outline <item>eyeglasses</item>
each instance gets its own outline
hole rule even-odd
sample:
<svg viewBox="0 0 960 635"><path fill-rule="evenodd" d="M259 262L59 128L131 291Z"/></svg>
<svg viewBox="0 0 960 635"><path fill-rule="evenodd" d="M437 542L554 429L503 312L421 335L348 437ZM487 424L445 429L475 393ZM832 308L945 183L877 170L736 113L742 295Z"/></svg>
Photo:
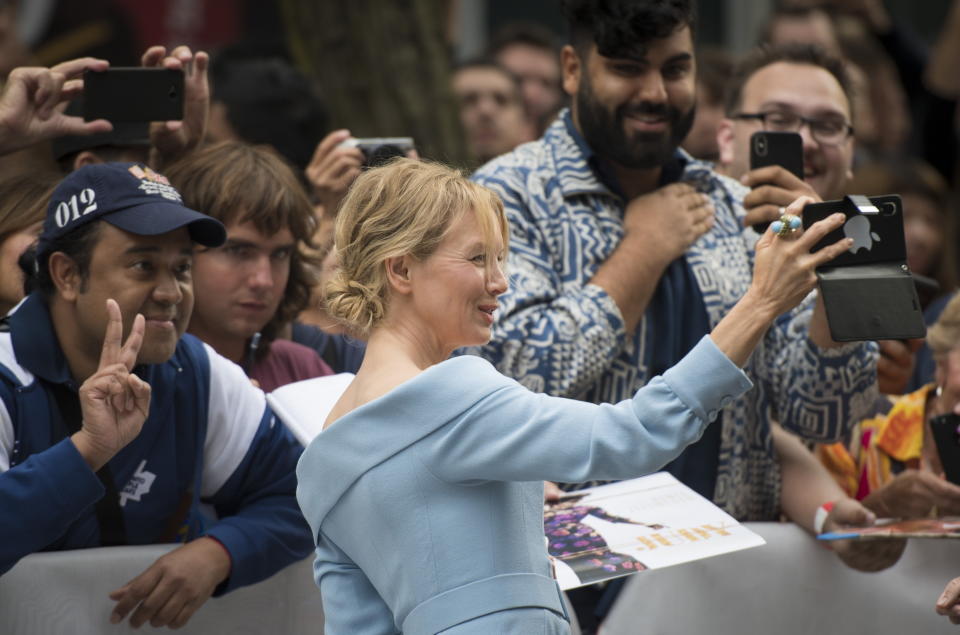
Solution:
<svg viewBox="0 0 960 635"><path fill-rule="evenodd" d="M764 130L775 131L798 132L804 124L809 126L813 138L823 145L839 145L845 141L854 134L854 127L841 118L807 118L788 111L770 111L758 113L741 113L733 115L732 118L746 120L752 119L761 121Z"/></svg>

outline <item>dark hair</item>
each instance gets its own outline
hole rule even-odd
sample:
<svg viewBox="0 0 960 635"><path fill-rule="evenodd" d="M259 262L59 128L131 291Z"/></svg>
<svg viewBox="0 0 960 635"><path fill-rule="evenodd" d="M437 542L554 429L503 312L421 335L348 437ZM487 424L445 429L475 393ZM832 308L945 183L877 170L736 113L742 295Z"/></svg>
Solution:
<svg viewBox="0 0 960 635"><path fill-rule="evenodd" d="M62 155L56 159L57 164L62 174L67 175L74 171L74 164L77 157L83 152L90 152L94 154L103 162L128 162L133 160L130 156L131 152L138 150L143 151L143 158L137 160L145 163L149 155L149 146L140 146L132 145L126 146L104 145L81 149Z"/></svg>
<svg viewBox="0 0 960 635"><path fill-rule="evenodd" d="M515 88L516 97L519 101L522 99L520 78L500 63L489 57L475 57L456 64L452 70L451 76L461 71L475 69L489 69L499 72L509 79Z"/></svg>
<svg viewBox="0 0 960 635"><path fill-rule="evenodd" d="M559 48L556 36L551 30L539 24L530 22L512 22L505 25L497 31L488 50L490 57L496 57L505 49L514 45L524 45L544 50L552 55L556 55Z"/></svg>
<svg viewBox="0 0 960 635"><path fill-rule="evenodd" d="M223 51L212 60L210 70L212 99L225 105L227 118L231 126L242 139L250 143L270 145L302 172L309 163L317 144L328 133L329 119L327 108L307 78L287 61L279 57L257 57L261 52L232 47Z"/></svg>
<svg viewBox="0 0 960 635"><path fill-rule="evenodd" d="M269 343L275 340L281 329L294 319L307 305L320 267L320 259L314 253L312 240L317 224L311 203L292 167L270 147L250 145L242 142L226 141L195 150L165 170L165 175L181 194L185 205L213 217L225 224L250 222L262 234L270 236L288 227L296 243L290 262L290 273L282 299L274 315L261 331L262 340L257 352L258 359L269 352Z"/></svg>
<svg viewBox="0 0 960 635"><path fill-rule="evenodd" d="M569 26L571 42L581 57L585 57L591 45L596 44L598 53L603 56L636 59L645 58L647 45L653 40L666 38L684 26L689 27L693 37L696 25L696 11L694 3L689 0L563 0L563 12Z"/></svg>
<svg viewBox="0 0 960 635"><path fill-rule="evenodd" d="M725 111L728 116L735 115L741 106L743 88L749 79L759 70L774 63L782 62L820 67L827 71L836 79L847 98L852 114L853 102L853 91L850 78L843 61L826 53L820 46L800 43L791 43L775 46L763 45L748 53L736 66L728 83L728 88L724 102Z"/></svg>
<svg viewBox="0 0 960 635"><path fill-rule="evenodd" d="M99 238L99 231L101 220L86 223L52 241L49 246L49 250L38 258L36 254L36 242L19 257L18 264L24 275L24 292L26 296L35 290L46 298L52 297L57 290L49 271L49 256L55 252L61 252L72 259L77 267L80 278L80 292L84 291L88 280L92 255Z"/></svg>

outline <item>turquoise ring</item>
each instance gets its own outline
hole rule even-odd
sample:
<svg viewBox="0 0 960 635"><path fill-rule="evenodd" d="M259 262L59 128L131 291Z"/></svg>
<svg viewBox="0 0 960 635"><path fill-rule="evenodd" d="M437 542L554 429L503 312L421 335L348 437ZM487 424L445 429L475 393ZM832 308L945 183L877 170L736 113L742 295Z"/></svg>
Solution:
<svg viewBox="0 0 960 635"><path fill-rule="evenodd" d="M802 225L801 218L792 214L782 214L780 219L771 223L771 229L778 237L785 238L799 231Z"/></svg>

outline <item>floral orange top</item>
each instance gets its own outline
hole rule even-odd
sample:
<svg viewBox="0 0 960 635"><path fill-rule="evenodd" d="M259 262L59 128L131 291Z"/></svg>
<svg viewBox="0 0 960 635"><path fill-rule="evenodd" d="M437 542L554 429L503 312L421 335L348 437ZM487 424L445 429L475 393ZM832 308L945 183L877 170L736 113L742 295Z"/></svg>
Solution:
<svg viewBox="0 0 960 635"><path fill-rule="evenodd" d="M922 454L925 407L928 396L935 385L930 384L914 392L900 396L881 397L878 401L878 412L874 417L861 421L851 433L846 442L817 446L816 454L847 494L861 500L886 483L906 468L919 468Z"/></svg>

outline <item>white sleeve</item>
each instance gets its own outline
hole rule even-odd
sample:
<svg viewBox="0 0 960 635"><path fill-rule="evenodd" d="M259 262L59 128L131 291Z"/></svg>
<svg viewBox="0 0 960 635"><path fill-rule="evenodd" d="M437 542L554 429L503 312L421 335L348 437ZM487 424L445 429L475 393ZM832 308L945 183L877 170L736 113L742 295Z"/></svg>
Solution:
<svg viewBox="0 0 960 635"><path fill-rule="evenodd" d="M9 462L9 457L12 452L14 443L14 433L11 418L4 402L0 398L0 473L7 471L10 467Z"/></svg>
<svg viewBox="0 0 960 635"><path fill-rule="evenodd" d="M10 456L13 450L15 438L11 417L4 401L0 398L0 472L6 472L9 468ZM13 351L11 333L1 333L0 338L0 363L13 373L23 386L29 386L34 380L34 375L18 365Z"/></svg>
<svg viewBox="0 0 960 635"><path fill-rule="evenodd" d="M204 448L204 467L201 489L201 497L210 497L222 487L244 459L254 438L264 414L266 402L263 392L253 385L239 366L216 353L210 346L204 344L210 363L210 376L207 430Z"/></svg>

